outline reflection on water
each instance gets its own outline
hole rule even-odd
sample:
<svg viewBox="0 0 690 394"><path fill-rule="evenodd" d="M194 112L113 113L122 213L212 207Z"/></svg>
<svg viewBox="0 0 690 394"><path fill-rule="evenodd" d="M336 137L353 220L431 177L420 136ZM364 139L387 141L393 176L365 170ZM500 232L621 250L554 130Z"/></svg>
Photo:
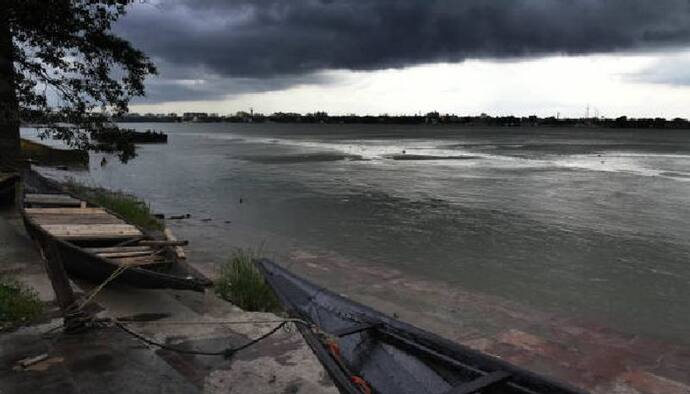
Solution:
<svg viewBox="0 0 690 394"><path fill-rule="evenodd" d="M169 144L141 146L138 158L124 167L113 162L101 169L99 154L92 157L92 173L75 175L107 187L129 190L152 202L154 209L168 214L191 213L192 219L177 224L175 228L195 244L196 258L215 263L225 259L232 247L265 245L267 252L283 259L294 258L295 253L323 252L336 254L358 264L388 266L412 276L423 278L556 312L598 320L625 332L690 343L686 335L690 324L690 168L690 139L685 131L655 131L515 129L463 129L439 127L322 126L310 125L156 124L170 134ZM153 125L135 125L143 130Z"/></svg>

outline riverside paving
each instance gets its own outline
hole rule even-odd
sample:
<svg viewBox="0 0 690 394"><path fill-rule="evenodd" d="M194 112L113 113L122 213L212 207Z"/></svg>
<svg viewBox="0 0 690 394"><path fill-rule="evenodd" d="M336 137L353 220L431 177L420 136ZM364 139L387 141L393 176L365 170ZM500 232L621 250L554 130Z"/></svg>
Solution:
<svg viewBox="0 0 690 394"><path fill-rule="evenodd" d="M46 315L34 325L0 333L0 394L19 393L322 393L338 393L325 371L296 330L281 330L266 340L229 358L180 354L147 345L116 327L99 328L77 335L62 334L60 328L62 321L54 304L54 296L40 255L24 231L17 211L0 211L0 274L9 274L35 289L47 306ZM122 317L138 320L128 325L131 330L161 343L190 350L216 351L237 346L272 329L276 323L236 324L237 322L275 320L279 318L273 314L245 312L209 293L135 289L123 286L105 288L94 300L98 317ZM76 292L89 292L93 284L75 282ZM41 360L25 368L20 366L19 361L41 356Z"/></svg>

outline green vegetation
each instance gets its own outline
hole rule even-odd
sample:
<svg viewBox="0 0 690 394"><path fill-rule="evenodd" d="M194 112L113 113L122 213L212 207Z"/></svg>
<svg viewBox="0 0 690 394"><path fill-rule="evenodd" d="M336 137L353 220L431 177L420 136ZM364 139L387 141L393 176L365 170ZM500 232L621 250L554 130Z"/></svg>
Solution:
<svg viewBox="0 0 690 394"><path fill-rule="evenodd" d="M277 312L281 311L280 305L273 291L266 283L262 275L253 263L256 254L251 251L239 249L233 253L233 255L230 261L222 265L220 269L221 277L216 282L215 287L215 291L217 295L226 300L247 311L270 312Z"/></svg>
<svg viewBox="0 0 690 394"><path fill-rule="evenodd" d="M164 228L163 223L154 217L148 204L132 195L122 192L111 191L103 188L86 186L72 180L65 183L67 191L78 195L92 203L99 205L112 211L122 216L125 220L142 228L148 230L157 230L162 231Z"/></svg>
<svg viewBox="0 0 690 394"><path fill-rule="evenodd" d="M34 290L15 280L6 276L0 275L0 329L20 325L31 321L39 316L43 310L43 305Z"/></svg>

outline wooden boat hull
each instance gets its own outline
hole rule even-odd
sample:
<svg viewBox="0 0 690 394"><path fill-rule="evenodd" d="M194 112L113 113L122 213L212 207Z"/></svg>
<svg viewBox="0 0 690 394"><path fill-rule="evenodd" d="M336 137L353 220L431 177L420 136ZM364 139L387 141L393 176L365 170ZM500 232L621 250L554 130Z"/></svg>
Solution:
<svg viewBox="0 0 690 394"><path fill-rule="evenodd" d="M10 206L14 204L16 196L16 184L19 179L18 175L14 174L0 174L0 206Z"/></svg>
<svg viewBox="0 0 690 394"><path fill-rule="evenodd" d="M69 275L96 283L101 283L110 277L120 266L112 261L90 252L84 248L54 236L46 231L28 215L22 203L21 211L26 230L42 250L48 250L51 245L55 246L65 269ZM173 249L169 248L165 251L167 261L171 262L168 272L160 272L136 266L130 267L116 277L112 282L140 288L193 290L202 292L213 283L191 267L177 259ZM34 172L30 177L33 183L33 190L52 192L59 188L58 184L44 178Z"/></svg>
<svg viewBox="0 0 690 394"><path fill-rule="evenodd" d="M354 382L352 376L360 376L375 393L385 394L428 393L448 394L465 393L490 393L533 394L537 393L570 394L583 392L532 373L493 357L481 353L395 319L319 287L291 273L273 262L264 259L255 262L280 301L292 317L302 319L317 326L318 330L298 325L303 336L324 366L342 393L360 394L364 391ZM318 331L322 331L337 341L340 356L335 356Z"/></svg>

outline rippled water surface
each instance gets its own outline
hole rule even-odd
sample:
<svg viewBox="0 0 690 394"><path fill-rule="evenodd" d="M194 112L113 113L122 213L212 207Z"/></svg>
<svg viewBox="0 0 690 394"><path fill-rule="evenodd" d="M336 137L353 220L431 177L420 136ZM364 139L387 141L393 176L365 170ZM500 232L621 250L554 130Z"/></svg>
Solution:
<svg viewBox="0 0 690 394"><path fill-rule="evenodd" d="M99 154L92 157L92 171L76 175L103 186L131 191L150 201L155 210L170 214L190 213L192 217L177 228L200 249L196 256L209 262L224 260L233 246L263 246L266 252L285 260L299 253L331 253L363 264L374 263L400 270L412 276L449 283L457 287L526 304L539 309L601 321L624 332L689 343L690 320L690 131L558 129L467 129L447 127L394 127L335 125L136 124L137 129L160 128L169 133L169 144L141 146L138 158L123 166L112 159L102 168Z"/></svg>

